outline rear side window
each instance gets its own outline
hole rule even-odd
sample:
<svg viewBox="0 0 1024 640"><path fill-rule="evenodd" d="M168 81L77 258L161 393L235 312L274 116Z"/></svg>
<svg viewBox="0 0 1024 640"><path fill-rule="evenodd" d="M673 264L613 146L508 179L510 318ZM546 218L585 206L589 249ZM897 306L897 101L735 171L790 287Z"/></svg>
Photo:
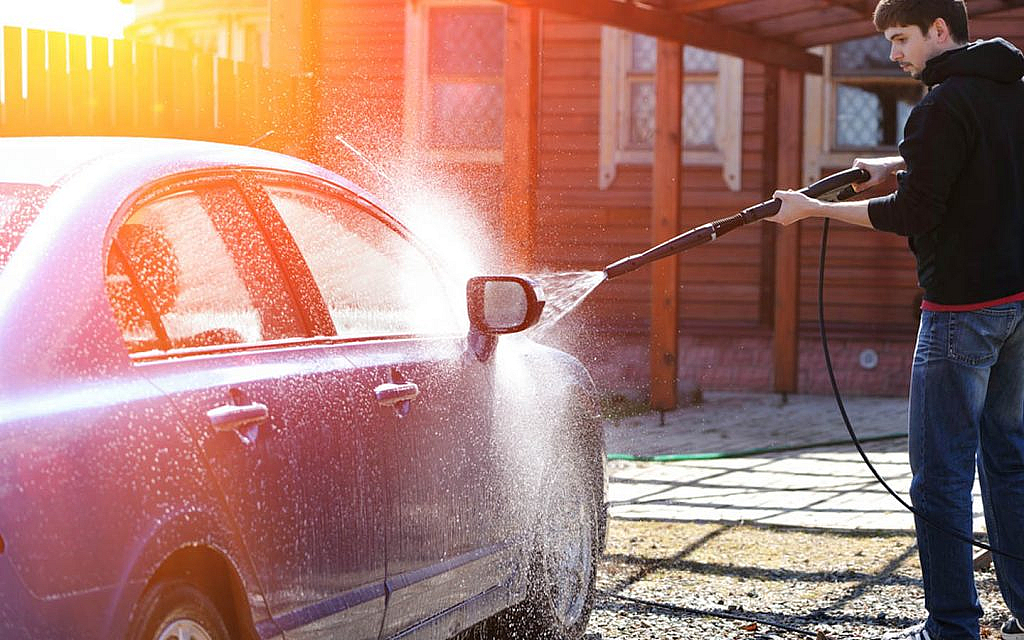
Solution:
<svg viewBox="0 0 1024 640"><path fill-rule="evenodd" d="M394 335L448 333L458 329L444 288L429 262L417 248L395 230L364 209L344 199L316 190L295 186L269 185L265 189L303 255L327 305L338 335L344 338L353 338Z"/></svg>
<svg viewBox="0 0 1024 640"><path fill-rule="evenodd" d="M305 335L305 329L288 296L288 290L241 196L230 185L186 190L152 200L138 207L118 229L108 259L106 282L108 295L130 352L253 342Z"/></svg>
<svg viewBox="0 0 1024 640"><path fill-rule="evenodd" d="M0 271L4 268L10 256L15 250L24 234L40 212L55 187L16 183L0 183Z"/></svg>

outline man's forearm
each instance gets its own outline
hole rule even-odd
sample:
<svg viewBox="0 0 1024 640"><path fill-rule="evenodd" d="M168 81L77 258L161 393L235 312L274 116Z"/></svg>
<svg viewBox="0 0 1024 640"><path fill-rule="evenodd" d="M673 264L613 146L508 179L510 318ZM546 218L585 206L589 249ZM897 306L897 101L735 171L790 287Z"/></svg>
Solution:
<svg viewBox="0 0 1024 640"><path fill-rule="evenodd" d="M818 202L813 215L820 217L826 217L831 219L869 228L873 228L868 211L868 201L843 202Z"/></svg>

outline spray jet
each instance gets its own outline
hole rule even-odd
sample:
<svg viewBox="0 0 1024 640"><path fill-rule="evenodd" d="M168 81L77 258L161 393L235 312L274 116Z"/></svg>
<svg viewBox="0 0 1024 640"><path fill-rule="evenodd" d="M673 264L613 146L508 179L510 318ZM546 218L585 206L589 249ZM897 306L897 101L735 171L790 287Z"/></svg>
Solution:
<svg viewBox="0 0 1024 640"><path fill-rule="evenodd" d="M713 241L728 232L745 225L776 214L781 209L781 201L774 198L743 210L731 216L717 220L689 230L643 252L626 257L605 267L604 272L606 279L611 279L635 270L653 261L683 252L697 246ZM809 197L825 201L839 201L847 199L856 194L851 184L866 181L869 177L868 171L858 168L853 168L828 176L800 190Z"/></svg>

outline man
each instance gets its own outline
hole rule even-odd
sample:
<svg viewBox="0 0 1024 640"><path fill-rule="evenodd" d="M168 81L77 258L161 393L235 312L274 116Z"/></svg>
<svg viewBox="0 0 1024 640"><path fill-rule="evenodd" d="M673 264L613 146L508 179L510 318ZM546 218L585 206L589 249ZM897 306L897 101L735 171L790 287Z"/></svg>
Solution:
<svg viewBox="0 0 1024 640"><path fill-rule="evenodd" d="M882 0L875 9L874 24L891 43L891 59L931 89L909 115L898 157L855 161L872 175L860 190L876 185L901 168L896 193L861 202L819 203L790 190L775 192L784 205L771 221L786 225L811 216L820 216L907 236L916 260L924 300L910 387L909 449L913 479L910 493L915 508L928 519L969 537L972 530L971 491L977 462L989 538L994 547L1024 558L1024 81L1024 56L1002 38L969 44L965 4L958 0ZM921 625L893 636L910 640L978 640L981 608L974 582L971 546L917 518L916 527L928 619ZM1024 640L1024 570L1024 563L998 554L993 557L1002 595L1013 616L1001 628L1003 640Z"/></svg>

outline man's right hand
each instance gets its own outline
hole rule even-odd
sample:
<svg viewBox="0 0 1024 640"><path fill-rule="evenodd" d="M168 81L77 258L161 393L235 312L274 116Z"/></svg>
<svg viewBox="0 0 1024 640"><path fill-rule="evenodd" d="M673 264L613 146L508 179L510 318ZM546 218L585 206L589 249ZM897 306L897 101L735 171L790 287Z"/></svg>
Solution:
<svg viewBox="0 0 1024 640"><path fill-rule="evenodd" d="M892 175L906 167L903 158L899 156L879 158L856 158L853 164L853 168L860 168L868 171L870 176L868 180L860 183L855 183L852 185L855 192L861 192L883 183Z"/></svg>

